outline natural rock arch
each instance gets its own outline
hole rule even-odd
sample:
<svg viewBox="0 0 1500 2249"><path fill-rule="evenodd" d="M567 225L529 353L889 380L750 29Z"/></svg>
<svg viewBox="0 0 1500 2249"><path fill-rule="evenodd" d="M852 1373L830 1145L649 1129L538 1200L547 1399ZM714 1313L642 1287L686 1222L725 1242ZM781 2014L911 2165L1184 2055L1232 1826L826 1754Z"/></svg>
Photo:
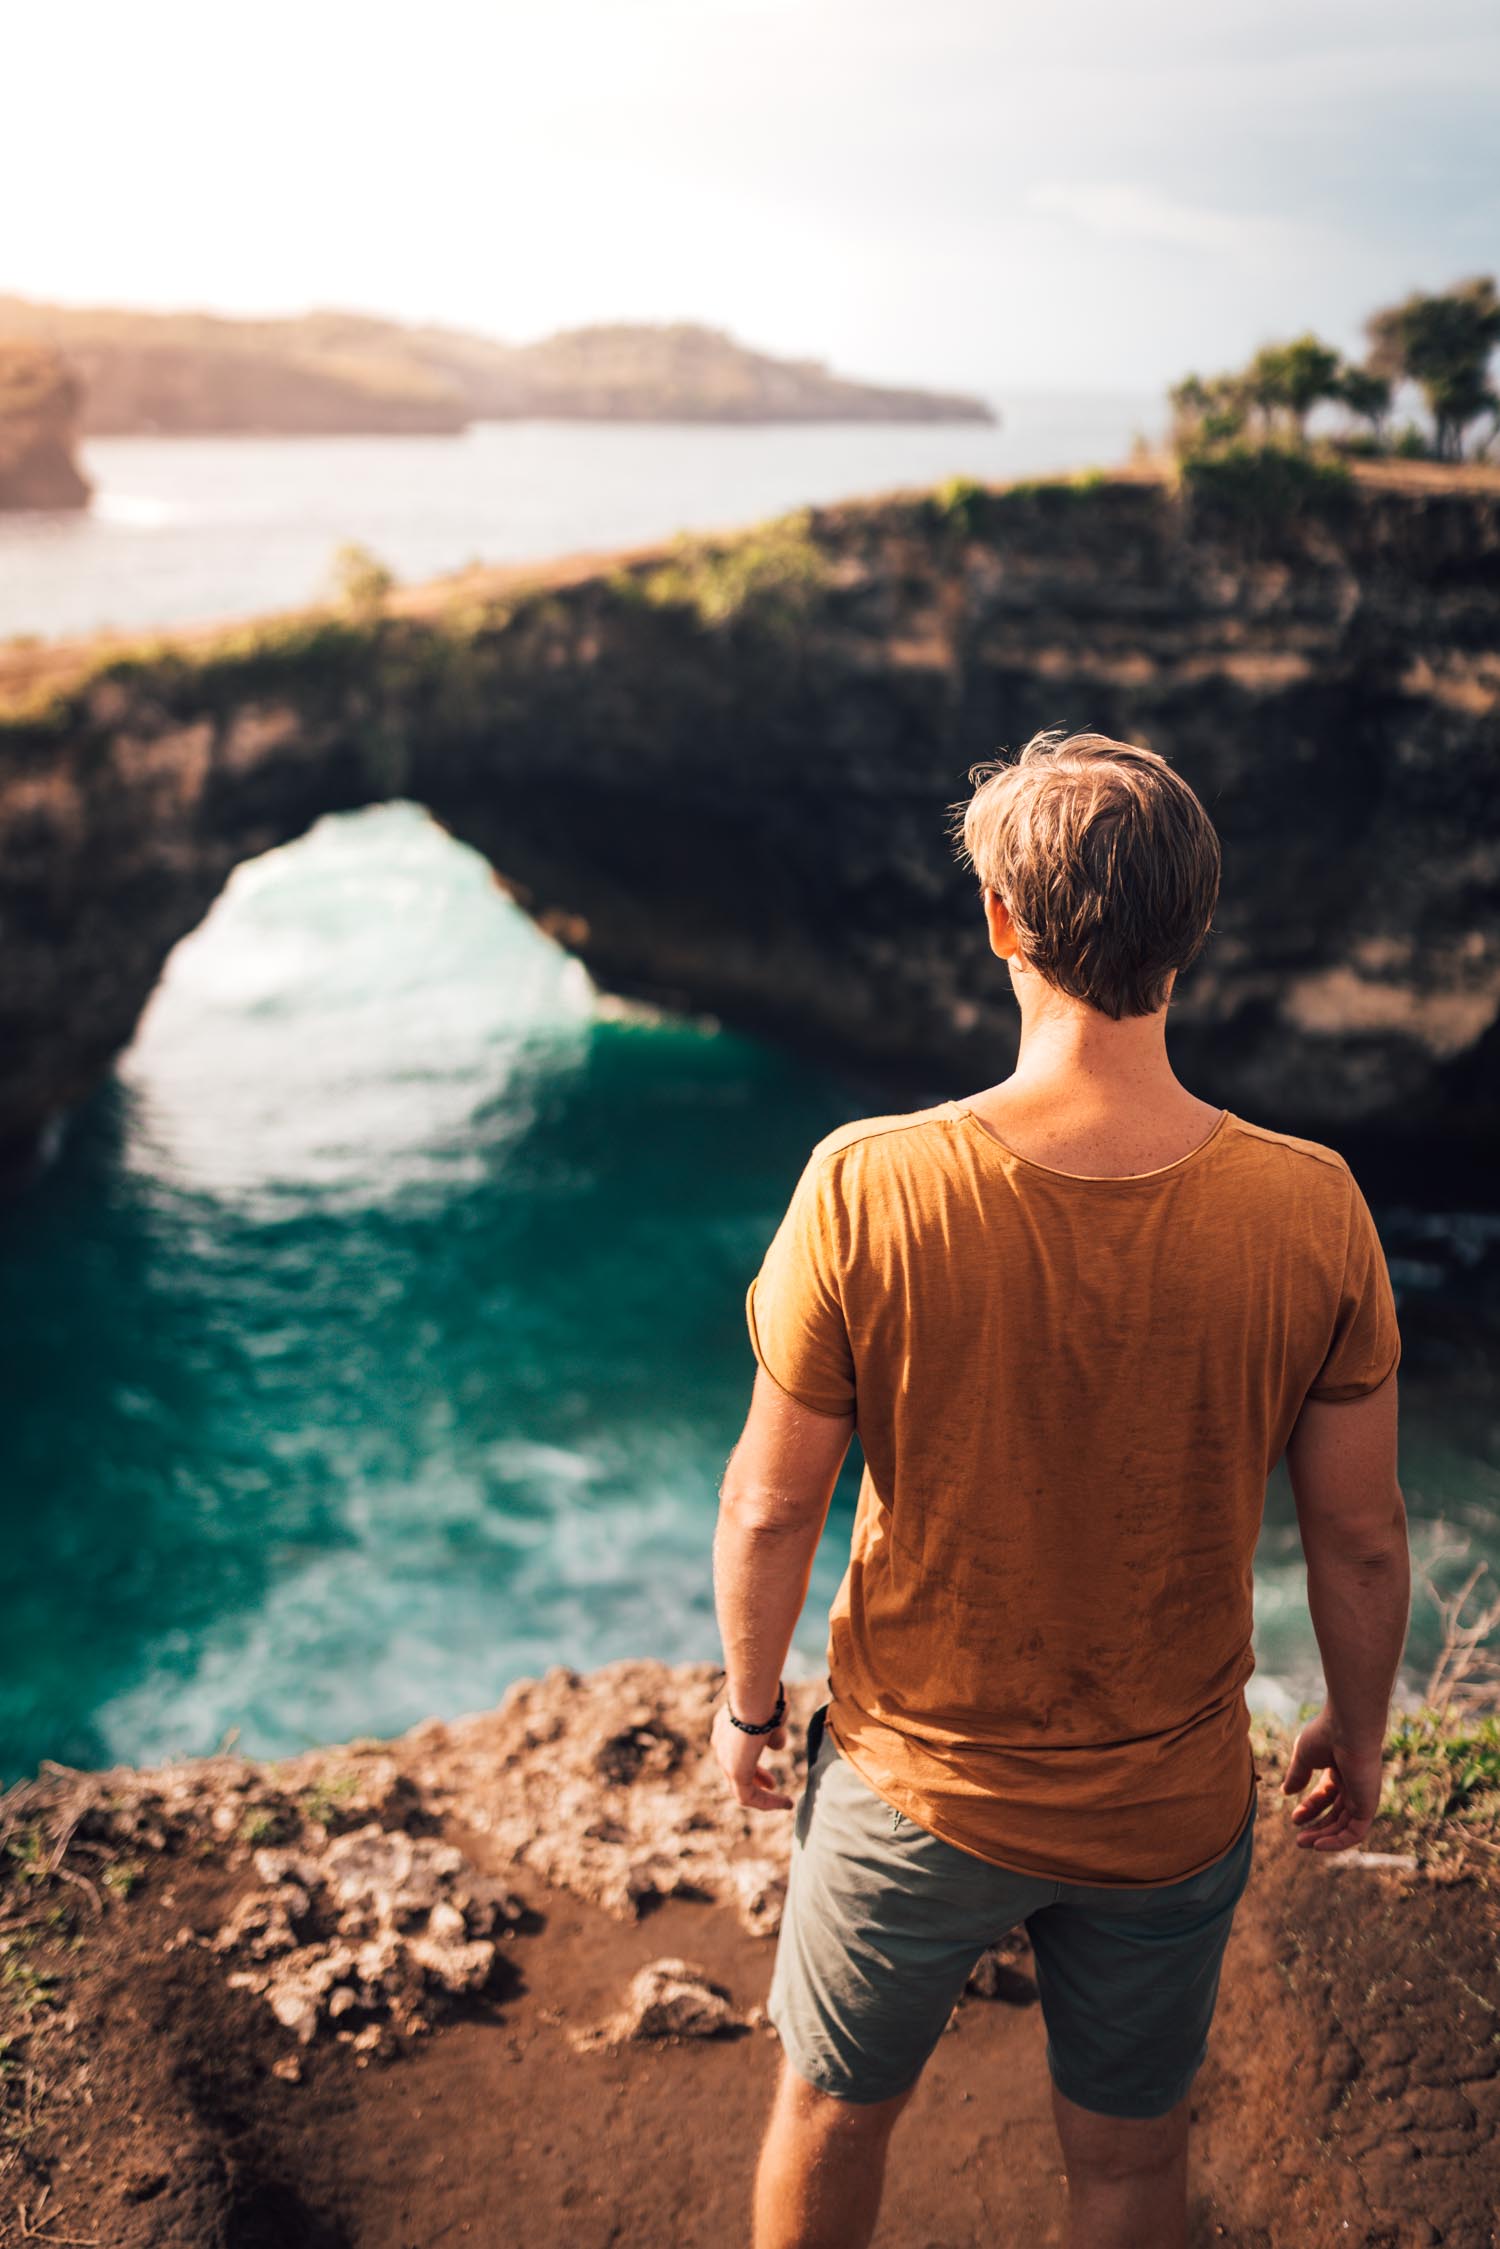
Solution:
<svg viewBox="0 0 1500 2249"><path fill-rule="evenodd" d="M98 1081L129 1037L172 946L202 919L236 863L301 834L320 814L409 797L492 862L508 889L609 988L697 1010L866 1063L902 1086L966 1090L1003 1072L1015 1038L1014 1006L987 953L970 879L951 859L945 824L971 763L1047 724L1090 725L1169 754L1203 795L1225 841L1226 886L1213 940L1173 1006L1177 1064L1209 1096L1291 1129L1336 1134L1361 1128L1478 1146L1500 1121L1500 967L1493 941L1500 858L1490 794L1500 727L1493 593L1500 571L1500 489L1411 489L1378 479L1359 485L1347 521L1254 529L1189 517L1165 489L1146 480L879 501L803 513L740 538L562 569L523 588L477 584L360 620L319 615L107 664L0 724L0 1141L14 1163Z"/></svg>

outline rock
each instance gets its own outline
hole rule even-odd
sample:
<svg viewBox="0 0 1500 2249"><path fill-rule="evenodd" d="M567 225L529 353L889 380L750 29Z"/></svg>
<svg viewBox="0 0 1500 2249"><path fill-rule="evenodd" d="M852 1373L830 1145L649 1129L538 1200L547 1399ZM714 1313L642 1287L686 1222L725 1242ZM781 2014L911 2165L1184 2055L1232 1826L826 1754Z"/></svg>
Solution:
<svg viewBox="0 0 1500 2249"><path fill-rule="evenodd" d="M452 1996L484 1990L495 1970L495 1926L514 1927L525 1912L520 1900L491 1879L477 1874L461 1851L451 1845L372 1824L328 1841L322 1852L259 1849L252 1860L264 1887L241 1900L214 1940L214 1949L239 1963L230 1983L259 1993L285 2027L306 2045L324 2025L363 2015L411 2034L427 2025L422 2009L429 1994Z"/></svg>
<svg viewBox="0 0 1500 2249"><path fill-rule="evenodd" d="M654 2038L711 2037L750 2026L749 2018L733 2009L728 1993L712 1981L700 1965L675 1957L665 1957L647 1964L633 1976L619 2012L595 2030L575 2034L572 2041L578 2051Z"/></svg>
<svg viewBox="0 0 1500 2249"><path fill-rule="evenodd" d="M308 1890L289 1880L274 1892L255 1892L242 1899L213 1939L214 1952L240 1954L255 1960L269 1959L296 1949L298 1942L298 1926L306 1922L311 1911Z"/></svg>
<svg viewBox="0 0 1500 2249"><path fill-rule="evenodd" d="M624 1919L634 1919L661 1897L689 1896L725 1902L751 1932L770 1938L779 1928L791 1836L791 1815L754 1815L736 1802L708 1743L722 1675L714 1665L625 1660L587 1675L518 1682L495 1713L452 1724L442 1766L423 1766L433 1801L449 1803L517 1866ZM801 1764L807 1715L826 1692L820 1680L806 1680L788 1686L790 1749L771 1756Z"/></svg>
<svg viewBox="0 0 1500 2249"><path fill-rule="evenodd" d="M135 2171L128 2175L119 2187L119 2199L127 2204L138 2205L154 2199L164 2192L170 2183L170 2173L152 2169Z"/></svg>
<svg viewBox="0 0 1500 2249"><path fill-rule="evenodd" d="M1414 1854L1359 1850L1344 1852L1328 1852L1317 1854L1324 1863L1338 1869L1372 1871L1417 1872L1419 1862Z"/></svg>
<svg viewBox="0 0 1500 2249"><path fill-rule="evenodd" d="M753 1935L776 1936L780 1926L787 1888L786 1866L768 1858L737 1859L730 1864L729 1873L742 1925Z"/></svg>
<svg viewBox="0 0 1500 2249"><path fill-rule="evenodd" d="M453 1995L484 1989L494 1967L495 1949L492 1943L481 1940L453 1943L419 1935L408 1939L408 1956L419 1965L431 1982Z"/></svg>
<svg viewBox="0 0 1500 2249"><path fill-rule="evenodd" d="M1009 1942L986 1949L966 1979L965 1993L1014 2006L1029 2006L1038 2000L1038 1991L1033 1978L1018 1965L1028 1948Z"/></svg>
<svg viewBox="0 0 1500 2249"><path fill-rule="evenodd" d="M91 488L76 463L75 448L83 388L58 352L46 345L5 341L0 342L0 509L74 509L87 505Z"/></svg>

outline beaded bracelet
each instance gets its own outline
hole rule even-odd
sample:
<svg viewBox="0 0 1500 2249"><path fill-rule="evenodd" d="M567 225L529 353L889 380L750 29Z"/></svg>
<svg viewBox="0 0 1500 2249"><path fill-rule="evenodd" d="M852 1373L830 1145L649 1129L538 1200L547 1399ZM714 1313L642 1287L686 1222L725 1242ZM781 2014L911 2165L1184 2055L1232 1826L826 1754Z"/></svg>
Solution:
<svg viewBox="0 0 1500 2249"><path fill-rule="evenodd" d="M783 1684L779 1681L777 1706L774 1716L763 1724L750 1724L736 1718L726 1702L725 1707L731 1724L739 1730L752 1735L763 1735L775 1730L781 1723L785 1713L786 1703Z"/></svg>

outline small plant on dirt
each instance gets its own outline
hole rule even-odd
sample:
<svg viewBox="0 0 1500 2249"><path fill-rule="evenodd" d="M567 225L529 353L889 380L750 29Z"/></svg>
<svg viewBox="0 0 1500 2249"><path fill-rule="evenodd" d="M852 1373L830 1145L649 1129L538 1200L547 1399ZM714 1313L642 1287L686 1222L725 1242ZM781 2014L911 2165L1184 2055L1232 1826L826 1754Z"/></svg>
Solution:
<svg viewBox="0 0 1500 2249"><path fill-rule="evenodd" d="M25 2019L52 2002L56 1983L54 1976L34 1966L27 1956L31 1940L26 1933L0 1941L0 2004Z"/></svg>
<svg viewBox="0 0 1500 2249"><path fill-rule="evenodd" d="M129 1898L144 1880L144 1869L136 1862L118 1861L108 1866L104 1871L101 1879L105 1888L114 1896L122 1900Z"/></svg>
<svg viewBox="0 0 1500 2249"><path fill-rule="evenodd" d="M320 1775L302 1794L300 1801L302 1810L309 1821L326 1828L332 1826L358 1793L360 1782L358 1773L344 1772L330 1775Z"/></svg>
<svg viewBox="0 0 1500 2249"><path fill-rule="evenodd" d="M18 1830L5 1839L4 1852L10 1872L21 1879L34 1881L44 1879L49 1870L49 1854L45 1840L39 1828L30 1826Z"/></svg>

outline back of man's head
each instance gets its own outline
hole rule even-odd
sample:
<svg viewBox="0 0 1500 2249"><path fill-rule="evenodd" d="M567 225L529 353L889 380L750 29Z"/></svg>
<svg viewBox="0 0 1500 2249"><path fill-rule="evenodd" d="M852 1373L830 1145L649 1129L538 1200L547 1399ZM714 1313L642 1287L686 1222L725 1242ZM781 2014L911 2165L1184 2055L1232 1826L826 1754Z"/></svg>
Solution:
<svg viewBox="0 0 1500 2249"><path fill-rule="evenodd" d="M1171 977L1197 957L1207 937L1219 889L1221 865L1218 837L1199 798L1162 756L1100 735L1053 730L1037 734L1014 759L1000 758L971 768L974 797L956 808L958 846L986 889L997 894L1009 912L1024 959L1049 985L1114 1019L1156 1013L1167 1001Z"/></svg>

